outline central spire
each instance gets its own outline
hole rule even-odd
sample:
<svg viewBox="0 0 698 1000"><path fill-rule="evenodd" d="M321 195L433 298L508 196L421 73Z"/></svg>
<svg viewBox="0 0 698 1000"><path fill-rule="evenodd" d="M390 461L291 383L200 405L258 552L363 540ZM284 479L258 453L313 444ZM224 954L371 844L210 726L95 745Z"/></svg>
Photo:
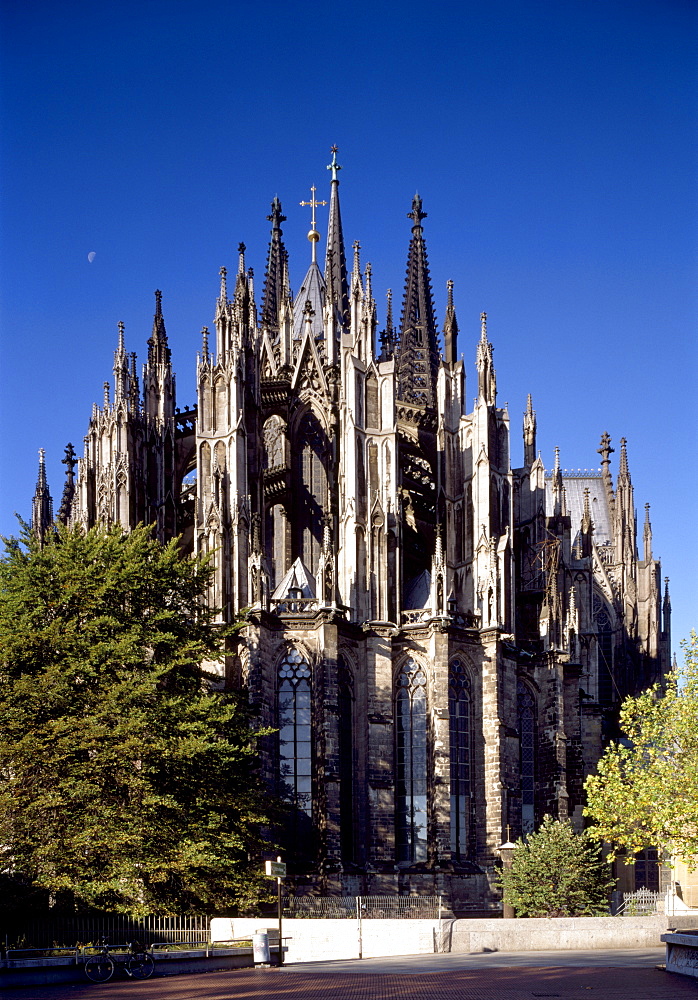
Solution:
<svg viewBox="0 0 698 1000"><path fill-rule="evenodd" d="M426 217L419 194L415 194L412 204L412 210L407 215L413 222L411 239L408 254L406 281L403 305L398 362L399 399L422 406L434 407L436 399L435 386L440 357L438 338L426 249L421 222Z"/></svg>
<svg viewBox="0 0 698 1000"><path fill-rule="evenodd" d="M316 188L313 184L311 188L311 200L299 202L301 206L311 207L311 228L308 234L308 238L312 246L312 258L302 286L295 299L293 307L294 318L293 322L294 328L293 337L296 342L302 340L307 329L311 329L313 337L318 342L324 340L324 329L323 320L326 292L325 281L317 263L317 244L321 236L316 227L315 209L328 203L316 199ZM306 319L306 306L309 302L312 310L312 321L309 326Z"/></svg>

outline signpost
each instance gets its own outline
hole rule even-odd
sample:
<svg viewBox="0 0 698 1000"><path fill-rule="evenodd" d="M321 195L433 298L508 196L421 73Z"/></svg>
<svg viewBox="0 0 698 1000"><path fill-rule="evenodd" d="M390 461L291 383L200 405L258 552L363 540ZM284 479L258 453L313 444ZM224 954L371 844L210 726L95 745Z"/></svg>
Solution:
<svg viewBox="0 0 698 1000"><path fill-rule="evenodd" d="M281 861L280 855L276 861L265 861L265 874L270 877L276 877L277 881L277 907L279 942L279 956L278 963L280 967L283 963L282 915L282 880L287 874L287 865Z"/></svg>

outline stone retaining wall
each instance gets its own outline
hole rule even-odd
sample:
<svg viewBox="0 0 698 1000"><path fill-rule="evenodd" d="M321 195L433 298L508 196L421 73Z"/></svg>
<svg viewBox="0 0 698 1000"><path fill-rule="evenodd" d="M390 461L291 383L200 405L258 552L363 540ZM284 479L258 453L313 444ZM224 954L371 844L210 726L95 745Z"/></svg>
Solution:
<svg viewBox="0 0 698 1000"><path fill-rule="evenodd" d="M288 963L433 953L439 951L459 953L474 953L486 951L529 951L648 948L661 946L661 935L671 926L675 926L675 920L659 914L639 917L606 917L499 919L469 919L465 918L436 920L363 919L284 919L282 928L285 959ZM279 937L276 922L258 918L217 918L211 921L211 937L213 942L247 937L260 930L267 930L274 941Z"/></svg>

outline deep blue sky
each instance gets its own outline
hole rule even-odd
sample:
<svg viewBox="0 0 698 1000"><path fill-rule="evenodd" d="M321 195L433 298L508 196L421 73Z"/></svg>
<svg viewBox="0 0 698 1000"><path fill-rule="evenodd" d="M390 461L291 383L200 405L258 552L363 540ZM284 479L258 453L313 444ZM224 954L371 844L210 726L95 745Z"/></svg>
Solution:
<svg viewBox="0 0 698 1000"><path fill-rule="evenodd" d="M314 182L325 197L329 145L340 146L342 212L348 248L359 238L364 262L371 260L382 326L385 289L392 286L399 311L410 227L406 216L415 189L422 195L437 316L444 320L446 280L452 279L471 399L480 311L487 311L501 401L510 403L516 465L521 461L520 421L530 391L538 414L539 447L548 466L559 444L563 467L595 467L600 434L626 438L639 518L650 501L655 550L671 580L675 645L697 624L696 342L696 163L698 6L690 0L508 0L398 5L210 2L5 0L1 7L2 225L0 240L2 477L0 533L15 532L14 510L28 518L36 477L38 447L46 447L50 487L59 504L64 470L60 461L67 440L80 452L90 412L111 372L119 319L126 323L126 346L143 358L154 306L153 291L161 288L181 407L194 402L195 355L202 325L211 325L221 263L234 272L241 239L261 292L268 235L268 205L276 193L282 201L293 288L298 289L309 260L309 212L298 205Z"/></svg>

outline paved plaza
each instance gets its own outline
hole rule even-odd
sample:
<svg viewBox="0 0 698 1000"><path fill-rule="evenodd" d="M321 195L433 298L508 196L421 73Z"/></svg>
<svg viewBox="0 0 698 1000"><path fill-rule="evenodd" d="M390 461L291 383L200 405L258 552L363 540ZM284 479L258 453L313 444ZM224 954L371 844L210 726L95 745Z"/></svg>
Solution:
<svg viewBox="0 0 698 1000"><path fill-rule="evenodd" d="M539 998L570 1000L674 1000L698 997L698 981L657 971L656 966L663 958L662 948L642 951L606 952L599 951L460 955L432 955L296 965L283 968L240 970L152 979L143 983L115 980L103 986L80 984L2 990L3 1000L147 1000L284 1000L428 1000L533 1000Z"/></svg>

